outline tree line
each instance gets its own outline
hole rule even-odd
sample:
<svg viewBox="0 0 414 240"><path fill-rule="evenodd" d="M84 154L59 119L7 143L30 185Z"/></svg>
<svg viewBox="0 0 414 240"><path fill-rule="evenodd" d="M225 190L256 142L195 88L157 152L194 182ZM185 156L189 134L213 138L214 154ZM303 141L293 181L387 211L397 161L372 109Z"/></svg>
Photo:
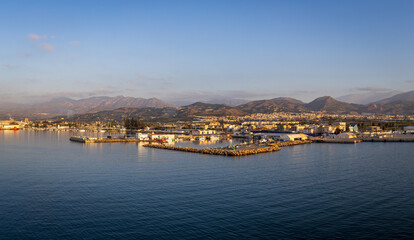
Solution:
<svg viewBox="0 0 414 240"><path fill-rule="evenodd" d="M125 118L124 121L124 125L126 129L143 129L148 126L145 122L137 118Z"/></svg>

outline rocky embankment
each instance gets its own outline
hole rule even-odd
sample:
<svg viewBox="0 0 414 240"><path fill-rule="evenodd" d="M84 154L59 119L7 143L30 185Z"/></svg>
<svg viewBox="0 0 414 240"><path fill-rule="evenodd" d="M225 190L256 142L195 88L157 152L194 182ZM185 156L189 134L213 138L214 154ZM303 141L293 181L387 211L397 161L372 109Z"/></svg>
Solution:
<svg viewBox="0 0 414 240"><path fill-rule="evenodd" d="M242 156L258 154L262 153L273 152L281 150L281 147L290 146L301 144L311 143L313 141L307 140L301 141L283 142L272 145L268 145L264 146L258 145L252 147L232 150L234 149L211 148L201 149L185 147L180 147L171 145L157 144L147 144L143 147L149 147L154 148L171 150L189 152L195 153L215 155L230 156Z"/></svg>

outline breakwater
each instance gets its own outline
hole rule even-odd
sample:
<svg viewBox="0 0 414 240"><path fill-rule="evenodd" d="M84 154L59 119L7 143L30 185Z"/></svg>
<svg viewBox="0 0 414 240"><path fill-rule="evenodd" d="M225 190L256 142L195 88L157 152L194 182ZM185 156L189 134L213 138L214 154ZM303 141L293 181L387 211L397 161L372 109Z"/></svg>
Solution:
<svg viewBox="0 0 414 240"><path fill-rule="evenodd" d="M215 155L228 156L241 156L252 155L271 152L280 151L282 147L291 146L301 144L311 143L313 141L307 140L302 140L300 141L283 142L270 145L264 145L266 146L258 145L252 145L239 149L212 148L208 148L202 149L186 147L180 147L171 145L157 144L146 144L142 146L146 147L170 150L189 152L195 153Z"/></svg>
<svg viewBox="0 0 414 240"><path fill-rule="evenodd" d="M132 143L143 142L138 139L134 138L92 138L88 137L72 136L71 138L70 136L70 141L78 142L83 143Z"/></svg>

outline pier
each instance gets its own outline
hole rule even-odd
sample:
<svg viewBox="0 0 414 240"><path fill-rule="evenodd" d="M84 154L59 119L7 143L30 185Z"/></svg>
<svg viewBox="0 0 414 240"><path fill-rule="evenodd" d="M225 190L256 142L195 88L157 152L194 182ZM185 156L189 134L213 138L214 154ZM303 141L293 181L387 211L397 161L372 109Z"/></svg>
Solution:
<svg viewBox="0 0 414 240"><path fill-rule="evenodd" d="M203 154L215 155L228 156L243 156L252 155L271 152L280 151L282 147L303 144L311 143L311 140L297 140L299 141L282 142L270 145L252 145L239 149L214 148L208 148L202 149L186 147L180 147L171 145L157 144L148 144L142 146L146 147L170 150L188 152Z"/></svg>

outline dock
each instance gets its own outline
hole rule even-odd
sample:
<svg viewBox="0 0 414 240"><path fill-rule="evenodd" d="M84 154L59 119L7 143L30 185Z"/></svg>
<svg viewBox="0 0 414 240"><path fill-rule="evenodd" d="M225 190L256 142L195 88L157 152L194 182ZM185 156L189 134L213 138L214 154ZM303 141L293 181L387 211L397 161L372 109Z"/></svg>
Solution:
<svg viewBox="0 0 414 240"><path fill-rule="evenodd" d="M93 138L78 136L71 136L69 140L71 141L83 143L89 143L94 141L94 139Z"/></svg>
<svg viewBox="0 0 414 240"><path fill-rule="evenodd" d="M320 138L318 139L314 139L312 140L316 143L331 143L348 144L354 144L359 143L364 141L360 139L336 139L324 138Z"/></svg>
<svg viewBox="0 0 414 240"><path fill-rule="evenodd" d="M414 138L367 138L362 140L365 142L414 142Z"/></svg>
<svg viewBox="0 0 414 240"><path fill-rule="evenodd" d="M313 138L315 139L311 139L316 143L331 143L350 144L354 144L362 142L414 142L414 138L372 138L352 139L339 139L319 138Z"/></svg>
<svg viewBox="0 0 414 240"><path fill-rule="evenodd" d="M76 136L72 136L71 138L70 136L70 141L78 142L83 143L133 143L142 142L142 141L136 138L98 138L86 137Z"/></svg>
<svg viewBox="0 0 414 240"><path fill-rule="evenodd" d="M283 142L270 145L252 145L244 148L238 149L214 148L204 148L204 149L185 147L180 147L171 145L157 144L146 144L142 146L146 147L177 151L190 152L194 153L214 155L229 156L243 156L252 155L271 152L280 151L282 146L283 147L311 143L311 140L301 140L299 141Z"/></svg>

